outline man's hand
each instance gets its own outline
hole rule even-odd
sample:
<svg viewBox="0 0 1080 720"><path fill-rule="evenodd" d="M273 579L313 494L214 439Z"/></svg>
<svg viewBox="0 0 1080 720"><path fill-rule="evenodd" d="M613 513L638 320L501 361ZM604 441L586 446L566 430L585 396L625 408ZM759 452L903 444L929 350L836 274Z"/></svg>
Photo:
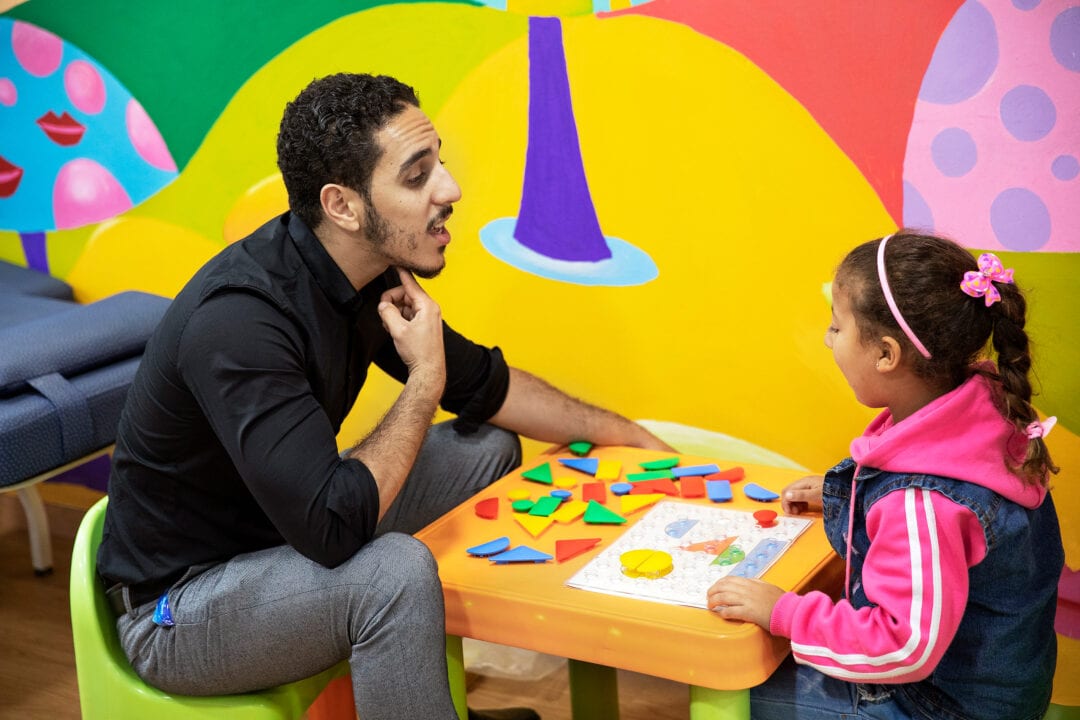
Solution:
<svg viewBox="0 0 1080 720"><path fill-rule="evenodd" d="M824 477L819 475L804 477L788 485L781 493L781 502L783 511L787 514L798 515L810 511L816 512L822 510L822 490Z"/></svg>
<svg viewBox="0 0 1080 720"><path fill-rule="evenodd" d="M711 586L707 592L707 607L726 619L748 621L756 624L768 631L773 608L784 592L778 587L762 581L734 576L729 576L719 580Z"/></svg>
<svg viewBox="0 0 1080 720"><path fill-rule="evenodd" d="M432 373L442 385L445 381L445 353L443 341L443 327L440 307L418 284L410 272L397 268L402 284L383 293L377 309L383 324L393 340L398 353L407 366L411 377L416 373Z"/></svg>

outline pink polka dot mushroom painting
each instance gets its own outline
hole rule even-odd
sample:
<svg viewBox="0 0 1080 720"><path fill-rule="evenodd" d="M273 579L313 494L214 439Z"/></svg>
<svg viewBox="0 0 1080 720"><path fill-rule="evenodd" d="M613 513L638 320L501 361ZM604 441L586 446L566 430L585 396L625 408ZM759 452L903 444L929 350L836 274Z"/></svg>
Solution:
<svg viewBox="0 0 1080 720"><path fill-rule="evenodd" d="M1080 250L1080 5L1064 0L970 0L961 6L942 35L923 80L914 115L904 163L904 225L942 232L973 248L1012 251L1073 252Z"/></svg>
<svg viewBox="0 0 1080 720"><path fill-rule="evenodd" d="M105 69L79 49L50 32L31 24L0 17L0 178L0 229L19 231L29 267L48 272L45 231L75 228L109 219L144 201L177 177L177 167L159 131L138 101Z"/></svg>

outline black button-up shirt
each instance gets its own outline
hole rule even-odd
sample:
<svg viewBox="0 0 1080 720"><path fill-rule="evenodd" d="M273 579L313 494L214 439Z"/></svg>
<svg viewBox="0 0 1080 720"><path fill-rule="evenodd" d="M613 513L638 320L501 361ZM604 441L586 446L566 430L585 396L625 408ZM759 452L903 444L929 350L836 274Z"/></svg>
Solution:
<svg viewBox="0 0 1080 720"><path fill-rule="evenodd" d="M109 486L109 500L98 570L107 581L135 586L142 601L165 588L190 566L221 561L241 553L287 543L306 556L329 567L345 561L373 536L379 512L378 490L369 469L358 460L340 458L335 437L365 381L372 363L403 383L408 373L376 311L381 293L400 282L392 268L357 292L311 231L288 212L220 253L198 272L175 299L148 344L121 417ZM466 429L490 418L504 402L510 374L499 350L474 344L444 325L448 380L441 403Z"/></svg>

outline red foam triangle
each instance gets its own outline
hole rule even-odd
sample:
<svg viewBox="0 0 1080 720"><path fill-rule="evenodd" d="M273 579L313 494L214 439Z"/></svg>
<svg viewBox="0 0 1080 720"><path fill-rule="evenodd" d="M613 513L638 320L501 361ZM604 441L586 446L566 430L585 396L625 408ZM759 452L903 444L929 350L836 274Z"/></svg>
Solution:
<svg viewBox="0 0 1080 720"><path fill-rule="evenodd" d="M557 562L561 563L591 549L602 540L599 538L590 538L588 539L577 539L557 540L555 548Z"/></svg>

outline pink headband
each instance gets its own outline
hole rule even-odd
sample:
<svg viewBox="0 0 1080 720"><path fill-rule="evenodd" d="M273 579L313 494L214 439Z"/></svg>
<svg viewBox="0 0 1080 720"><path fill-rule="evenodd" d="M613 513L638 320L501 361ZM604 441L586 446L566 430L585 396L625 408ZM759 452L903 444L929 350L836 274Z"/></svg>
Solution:
<svg viewBox="0 0 1080 720"><path fill-rule="evenodd" d="M877 256L877 267L879 279L884 297L893 316L899 326L914 346L924 357L929 359L931 355L909 326L903 317L892 295L886 274L885 265L885 247L887 242L893 235L889 235L882 239L879 244Z"/></svg>

